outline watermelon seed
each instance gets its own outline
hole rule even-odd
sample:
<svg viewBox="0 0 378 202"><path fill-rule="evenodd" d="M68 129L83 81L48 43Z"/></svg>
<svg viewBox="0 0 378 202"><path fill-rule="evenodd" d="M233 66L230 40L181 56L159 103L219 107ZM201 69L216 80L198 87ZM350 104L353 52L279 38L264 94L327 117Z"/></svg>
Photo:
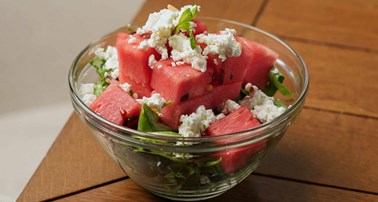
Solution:
<svg viewBox="0 0 378 202"><path fill-rule="evenodd" d="M188 99L189 97L189 93L187 93L181 97L180 102L182 102Z"/></svg>
<svg viewBox="0 0 378 202"><path fill-rule="evenodd" d="M209 92L213 90L213 85L209 84L206 86L206 90L209 91Z"/></svg>

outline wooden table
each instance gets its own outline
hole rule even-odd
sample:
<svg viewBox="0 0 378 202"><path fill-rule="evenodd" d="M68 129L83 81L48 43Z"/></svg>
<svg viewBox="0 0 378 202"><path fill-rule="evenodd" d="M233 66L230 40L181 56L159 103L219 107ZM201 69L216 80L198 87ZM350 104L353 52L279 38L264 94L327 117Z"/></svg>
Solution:
<svg viewBox="0 0 378 202"><path fill-rule="evenodd" d="M211 201L378 201L378 23L378 0L346 0L342 1L318 0L256 0L252 1L236 0L190 1L161 1L151 0L146 2L133 22L140 24L147 19L148 13L159 10L170 3L178 7L183 5L196 3L202 6L200 15L231 19L253 25L276 34L293 46L302 55L308 66L311 77L311 83L304 109L296 121L291 127L275 150L255 172L237 187ZM144 190L125 175L118 166L107 156L91 134L88 128L80 121L76 115L72 115L66 125L20 196L17 201L36 201L45 200L68 201L164 201Z"/></svg>

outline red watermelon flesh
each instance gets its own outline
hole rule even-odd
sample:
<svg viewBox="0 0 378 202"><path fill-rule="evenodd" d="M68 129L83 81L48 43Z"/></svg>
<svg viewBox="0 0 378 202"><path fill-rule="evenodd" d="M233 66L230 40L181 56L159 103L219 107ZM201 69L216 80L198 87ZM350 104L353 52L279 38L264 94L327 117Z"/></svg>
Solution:
<svg viewBox="0 0 378 202"><path fill-rule="evenodd" d="M119 125L123 125L128 118L135 117L139 115L141 109L141 105L132 98L129 93L125 91L120 87L118 82L112 82L100 95L90 106L92 110L104 118L114 123Z"/></svg>
<svg viewBox="0 0 378 202"><path fill-rule="evenodd" d="M223 68L223 83L226 84L235 82L239 82L243 81L246 73L247 67L250 66L251 61L253 57L254 53L250 48L243 38L239 37L236 37L237 41L241 44L242 48L242 52L240 56L238 57L228 57L223 63L222 70Z"/></svg>
<svg viewBox="0 0 378 202"><path fill-rule="evenodd" d="M196 27L194 29L194 35L197 35L205 32L206 30L207 32L207 26L199 20L198 19L194 19L193 22L196 23Z"/></svg>
<svg viewBox="0 0 378 202"><path fill-rule="evenodd" d="M143 84L140 84L134 81L134 80L127 76L123 76L122 79L123 83L129 83L131 86L131 91L132 89L133 93L137 93L138 97L139 98L146 97L150 97L153 90L149 85L144 86Z"/></svg>
<svg viewBox="0 0 378 202"><path fill-rule="evenodd" d="M151 81L151 87L167 100L177 103L205 94L212 90L210 86L209 86L212 79L212 74L208 71L204 73L194 69L188 64L184 64L176 66L172 66L173 59L166 59L168 60L159 61L155 64L153 69Z"/></svg>
<svg viewBox="0 0 378 202"><path fill-rule="evenodd" d="M218 136L241 131L253 128L261 124L256 118L254 118L252 113L245 107L241 107L223 118L211 124L206 131L206 135L211 136ZM219 152L215 156L222 158L221 164L225 172L228 173L233 172L244 165L247 161L249 157L265 148L266 142L265 140L254 144L238 148L235 148ZM235 139L228 140L218 141L220 144L224 144L229 143L235 141Z"/></svg>
<svg viewBox="0 0 378 202"><path fill-rule="evenodd" d="M269 79L268 75L270 70L273 66L275 62L278 57L278 54L272 50L261 44L247 40L242 38L248 46L249 48L254 54L253 58L251 62L247 67L247 68L243 83L251 83L255 85L260 89L265 89L266 86Z"/></svg>
<svg viewBox="0 0 378 202"><path fill-rule="evenodd" d="M236 83L218 86L214 86L212 91L204 95L195 98L189 99L183 102L179 103L173 103L163 108L162 111L163 116L161 120L163 123L169 126L174 129L177 129L180 122L180 116L184 114L190 114L196 110L199 106L204 105L206 109L212 109L217 107L228 99L234 99L239 96L241 86L241 82Z"/></svg>
<svg viewBox="0 0 378 202"><path fill-rule="evenodd" d="M119 79L121 83L124 83L126 77L132 78L136 82L146 86L150 84L152 69L148 65L149 56L154 55L156 60L160 60L160 55L156 51L156 50L152 48L148 48L147 50L142 49L138 49L139 43L146 39L141 36L137 34L132 34L137 39L133 42L129 44L130 35L126 33L120 33L117 37L116 47L118 52L119 64Z"/></svg>
<svg viewBox="0 0 378 202"><path fill-rule="evenodd" d="M207 68L212 70L214 72L212 78L212 84L215 85L221 85L223 82L224 73L222 67L222 60L217 56L219 55L209 54L207 60Z"/></svg>

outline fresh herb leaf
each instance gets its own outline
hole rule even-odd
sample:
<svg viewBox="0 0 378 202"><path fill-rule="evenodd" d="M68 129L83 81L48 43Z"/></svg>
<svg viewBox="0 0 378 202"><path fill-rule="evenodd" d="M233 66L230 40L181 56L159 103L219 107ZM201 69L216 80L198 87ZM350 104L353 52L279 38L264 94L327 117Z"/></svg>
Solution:
<svg viewBox="0 0 378 202"><path fill-rule="evenodd" d="M196 47L196 43L195 38L193 32L193 28L190 22L192 22L196 15L198 11L198 8L196 4L193 9L187 8L181 15L179 19L179 21L177 25L174 29L174 33L177 34L179 31L186 32L189 34L190 38L190 44L192 49L195 49Z"/></svg>
<svg viewBox="0 0 378 202"><path fill-rule="evenodd" d="M275 106L280 107L285 107L283 108L287 109L287 107L284 103L280 102L282 101L276 98L274 98L274 102L273 102Z"/></svg>
<svg viewBox="0 0 378 202"><path fill-rule="evenodd" d="M274 96L277 90L283 95L286 96L291 97L292 95L289 89L288 89L282 84L284 80L285 79L283 75L277 68L273 66L269 73L269 82L267 87L264 91L265 94L269 96Z"/></svg>
<svg viewBox="0 0 378 202"><path fill-rule="evenodd" d="M161 123L159 123L159 117L157 113L151 109L148 105L144 104L143 103L139 118L137 130L145 132L165 131L171 131L173 130L169 127Z"/></svg>
<svg viewBox="0 0 378 202"><path fill-rule="evenodd" d="M109 86L109 82L108 84L105 79L102 79L100 80L95 84L94 89L94 93L97 97Z"/></svg>
<svg viewBox="0 0 378 202"><path fill-rule="evenodd" d="M239 96L235 99L235 102L237 102L241 100L245 97L249 95L249 92L246 90L245 89L243 86L240 91L240 92Z"/></svg>

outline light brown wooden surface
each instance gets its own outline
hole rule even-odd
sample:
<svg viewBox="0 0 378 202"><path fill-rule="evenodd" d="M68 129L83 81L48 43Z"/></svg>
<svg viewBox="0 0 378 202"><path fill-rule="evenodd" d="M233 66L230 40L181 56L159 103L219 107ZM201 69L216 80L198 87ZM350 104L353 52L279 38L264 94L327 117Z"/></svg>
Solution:
<svg viewBox="0 0 378 202"><path fill-rule="evenodd" d="M229 201L269 201L292 202L304 202L332 201L355 202L378 201L378 196L326 187L302 183L283 180L260 176L252 175L233 189L220 196L206 201L210 202ZM140 202L155 201L166 201L161 198L154 195L148 192L131 180L127 179L108 186L102 187L88 191L84 193L75 195L59 200L57 202L92 201L96 198L96 201L107 201L132 202L136 201Z"/></svg>
<svg viewBox="0 0 378 202"><path fill-rule="evenodd" d="M341 1L333 0L278 0L269 0L263 15L257 24L258 27L279 35L326 43L365 49L378 50L378 28L377 24L378 14L378 0L345 0Z"/></svg>
<svg viewBox="0 0 378 202"><path fill-rule="evenodd" d="M378 1L371 0L361 1L353 0L341 1L281 0L237 1L173 1L149 0L135 18L136 24L143 24L150 12L159 10L169 3L179 7L185 4L199 3L202 7L201 16L211 16L230 19L256 25L282 37L301 54L308 66L311 77L311 83L305 107L295 123L291 127L276 148L256 171L258 176L253 175L237 187L212 201L279 201L378 201L378 115L378 108L375 103L378 99L378 85L376 81L378 74L378 25ZM162 201L135 184L131 179L123 180L124 175L116 164L108 157L91 135L87 127L74 115L63 130L20 197L18 201L34 201L54 198L69 201Z"/></svg>
<svg viewBox="0 0 378 202"><path fill-rule="evenodd" d="M89 128L82 123L75 113L73 114L54 143L46 156L20 196L18 201L34 201L45 200L87 188L126 176L120 168L106 153L90 132Z"/></svg>

